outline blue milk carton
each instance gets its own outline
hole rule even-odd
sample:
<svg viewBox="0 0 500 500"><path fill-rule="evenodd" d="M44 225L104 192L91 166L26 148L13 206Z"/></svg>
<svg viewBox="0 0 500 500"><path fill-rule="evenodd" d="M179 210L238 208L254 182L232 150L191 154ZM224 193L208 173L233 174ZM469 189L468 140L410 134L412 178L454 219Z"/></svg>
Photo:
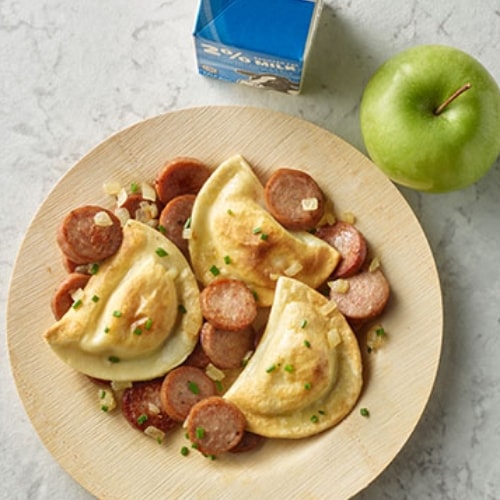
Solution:
<svg viewBox="0 0 500 500"><path fill-rule="evenodd" d="M296 94L300 92L308 52L322 5L322 0L201 0L194 33L198 70L203 75L261 88L268 88L292 94Z"/></svg>

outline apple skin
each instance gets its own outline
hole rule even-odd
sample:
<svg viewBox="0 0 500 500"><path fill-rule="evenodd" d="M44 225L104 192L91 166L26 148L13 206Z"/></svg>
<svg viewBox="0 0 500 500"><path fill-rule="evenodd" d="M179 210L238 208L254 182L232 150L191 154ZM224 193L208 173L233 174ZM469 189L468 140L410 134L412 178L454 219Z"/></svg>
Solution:
<svg viewBox="0 0 500 500"><path fill-rule="evenodd" d="M488 171L500 153L500 90L495 80L477 60L459 49L440 45L421 45L401 52L384 63L375 73L367 84L362 97L360 111L361 130L367 151L374 163L396 183L421 191L432 192L446 192L461 189L474 183ZM472 86L453 101L438 115L433 112L456 91L468 82Z"/></svg>

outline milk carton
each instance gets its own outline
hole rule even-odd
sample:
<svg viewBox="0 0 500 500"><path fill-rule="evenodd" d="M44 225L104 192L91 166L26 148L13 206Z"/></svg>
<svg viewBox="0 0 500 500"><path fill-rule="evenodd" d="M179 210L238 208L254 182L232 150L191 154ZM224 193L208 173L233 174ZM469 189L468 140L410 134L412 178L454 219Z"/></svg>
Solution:
<svg viewBox="0 0 500 500"><path fill-rule="evenodd" d="M307 56L322 4L322 0L200 0L199 10L194 33L198 70L203 75L261 88L268 88L292 94L300 93Z"/></svg>

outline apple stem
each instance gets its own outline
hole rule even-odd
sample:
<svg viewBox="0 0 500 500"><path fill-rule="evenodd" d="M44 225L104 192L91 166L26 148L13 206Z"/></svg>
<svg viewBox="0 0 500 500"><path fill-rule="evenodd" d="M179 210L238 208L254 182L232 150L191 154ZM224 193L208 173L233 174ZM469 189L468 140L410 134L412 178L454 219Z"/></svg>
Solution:
<svg viewBox="0 0 500 500"><path fill-rule="evenodd" d="M471 83L467 83L458 89L447 99L437 108L435 109L434 114L437 116L441 114L448 105L463 93L471 88Z"/></svg>

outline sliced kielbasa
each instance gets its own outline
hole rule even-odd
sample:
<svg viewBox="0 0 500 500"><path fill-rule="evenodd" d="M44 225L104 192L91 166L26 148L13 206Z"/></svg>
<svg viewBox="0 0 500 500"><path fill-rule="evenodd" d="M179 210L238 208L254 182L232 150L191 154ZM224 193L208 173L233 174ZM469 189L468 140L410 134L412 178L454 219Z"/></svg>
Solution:
<svg viewBox="0 0 500 500"><path fill-rule="evenodd" d="M57 241L64 255L75 264L86 264L103 260L114 254L120 247L123 237L122 227L118 218L110 211L98 206L87 205L72 210L63 220L57 232ZM104 224L99 221L100 215L104 215L107 220Z"/></svg>
<svg viewBox="0 0 500 500"><path fill-rule="evenodd" d="M354 225L343 221L339 221L334 224L330 225L329 224L319 227L314 234L328 243L336 249L341 254L341 259L339 264L334 271L332 275L333 278L345 278L356 274L361 268L365 260L367 252L367 246L366 241L363 235Z"/></svg>
<svg viewBox="0 0 500 500"><path fill-rule="evenodd" d="M246 420L243 414L235 404L218 396L215 396L205 399L193 406L189 414L187 421L187 430L190 441L194 443L199 451L207 455L217 455L230 450L236 446L243 438L246 424Z"/></svg>
<svg viewBox="0 0 500 500"><path fill-rule="evenodd" d="M242 453L252 451L257 449L261 447L265 441L264 437L249 431L245 431L243 437L239 443L228 451L232 453Z"/></svg>
<svg viewBox="0 0 500 500"><path fill-rule="evenodd" d="M200 298L201 309L204 317L208 321L215 327L222 330L242 330L251 324L257 316L257 307L255 298L248 286L241 280L226 278L221 278L212 282L201 291Z"/></svg>
<svg viewBox="0 0 500 500"><path fill-rule="evenodd" d="M266 183L264 194L267 208L276 219L286 228L292 230L309 230L316 226L324 214L324 196L316 181L307 173L296 169L282 168L275 171Z"/></svg>
<svg viewBox="0 0 500 500"><path fill-rule="evenodd" d="M217 329L210 322L205 322L202 327L201 331L200 340L203 349L212 363L212 364L221 369L241 368L243 360L248 353L253 350L254 346L255 333L251 325L241 330L233 331Z"/></svg>
<svg viewBox="0 0 500 500"><path fill-rule="evenodd" d="M159 223L163 233L182 251L185 256L189 255L188 248L188 239L184 238L184 230L191 216L192 208L197 195L192 194L184 194L176 197L169 201L160 214Z"/></svg>
<svg viewBox="0 0 500 500"><path fill-rule="evenodd" d="M210 362L209 358L203 349L203 348L199 340L191 353L184 362L184 365L193 366L202 369L206 368Z"/></svg>
<svg viewBox="0 0 500 500"><path fill-rule="evenodd" d="M340 311L348 318L356 320L368 319L373 318L381 314L388 301L390 293L390 288L387 280L381 270L377 269L375 272L365 271L345 279L348 283L348 289L345 293L330 291L330 299L335 301Z"/></svg>
<svg viewBox="0 0 500 500"><path fill-rule="evenodd" d="M156 380L141 382L135 382L132 387L124 390L122 397L122 413L130 424L143 432L147 427L152 426L164 432L168 432L179 424L169 416L162 408L160 397L162 383L162 379L154 379Z"/></svg>
<svg viewBox="0 0 500 500"><path fill-rule="evenodd" d="M51 302L51 309L56 320L61 319L70 308L74 302L72 295L75 292L79 289L84 289L91 275L79 273L70 273L60 284L53 294Z"/></svg>
<svg viewBox="0 0 500 500"><path fill-rule="evenodd" d="M177 421L182 422L185 420L192 406L203 399L216 394L216 388L214 382L200 369L193 366L188 366L184 365L174 369L166 375L161 387L161 401L164 411L172 418Z"/></svg>
<svg viewBox="0 0 500 500"><path fill-rule="evenodd" d="M177 157L166 163L164 167L159 171L155 180L155 189L160 200L164 205L177 196L184 194L197 194L211 173L210 169L202 162L196 158L188 157Z"/></svg>

